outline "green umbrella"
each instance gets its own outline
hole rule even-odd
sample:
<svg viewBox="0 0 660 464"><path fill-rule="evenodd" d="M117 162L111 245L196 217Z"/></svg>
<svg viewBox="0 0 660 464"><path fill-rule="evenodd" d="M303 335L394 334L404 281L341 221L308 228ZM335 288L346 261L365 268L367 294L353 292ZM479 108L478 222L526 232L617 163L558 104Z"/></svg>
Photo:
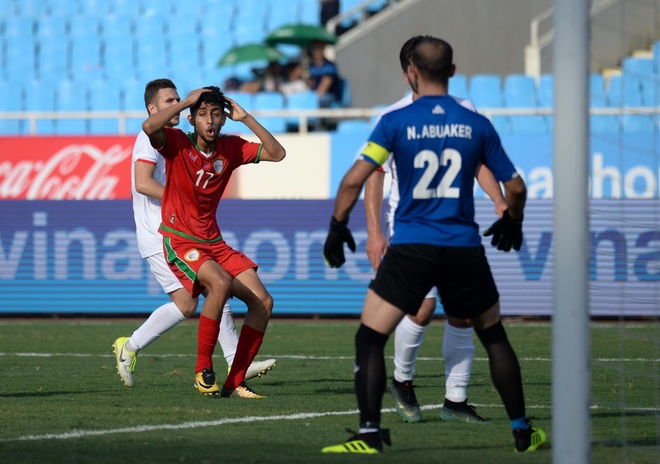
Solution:
<svg viewBox="0 0 660 464"><path fill-rule="evenodd" d="M273 31L266 37L265 42L270 45L281 44L286 44L295 45L307 48L315 41L319 41L328 44L335 44L337 41L337 36L329 32L322 27L310 24L299 23L295 24L285 25L278 28Z"/></svg>
<svg viewBox="0 0 660 464"><path fill-rule="evenodd" d="M227 66L241 63L245 63L261 61L268 62L278 61L287 57L278 50L266 44L251 43L245 45L234 47L227 51L219 61L217 66Z"/></svg>

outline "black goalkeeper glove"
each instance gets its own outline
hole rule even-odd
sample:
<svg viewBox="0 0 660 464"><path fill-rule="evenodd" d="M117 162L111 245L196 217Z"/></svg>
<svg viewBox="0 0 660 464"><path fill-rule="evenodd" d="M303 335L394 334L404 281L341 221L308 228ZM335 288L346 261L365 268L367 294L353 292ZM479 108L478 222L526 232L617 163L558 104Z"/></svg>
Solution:
<svg viewBox="0 0 660 464"><path fill-rule="evenodd" d="M518 219L511 218L507 210L505 211L502 218L493 223L491 227L482 234L487 237L492 235L491 245L497 247L497 249L507 252L512 248L517 251L520 250L523 239L522 225L523 219L523 215Z"/></svg>
<svg viewBox="0 0 660 464"><path fill-rule="evenodd" d="M356 252L356 245L352 235L347 226L349 220L341 221L337 221L333 216L330 223L329 232L324 245L323 253L326 263L332 268L340 268L345 262L345 258L343 246L345 242L352 252Z"/></svg>

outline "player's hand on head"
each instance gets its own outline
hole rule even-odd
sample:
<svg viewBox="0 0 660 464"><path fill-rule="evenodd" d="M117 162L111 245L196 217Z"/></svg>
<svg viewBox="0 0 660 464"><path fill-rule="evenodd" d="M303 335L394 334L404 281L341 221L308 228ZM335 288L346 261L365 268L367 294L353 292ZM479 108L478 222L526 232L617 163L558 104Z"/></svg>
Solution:
<svg viewBox="0 0 660 464"><path fill-rule="evenodd" d="M348 220L342 221L338 221L332 217L328 234L324 246L323 253L326 263L332 268L339 268L345 263L344 242L352 252L356 252L356 245L352 235L347 226Z"/></svg>
<svg viewBox="0 0 660 464"><path fill-rule="evenodd" d="M189 102L190 106L194 105L199 99L202 94L211 91L210 89L200 88L198 89L193 90L187 95L186 99Z"/></svg>
<svg viewBox="0 0 660 464"><path fill-rule="evenodd" d="M517 251L520 250L523 240L522 224L523 220L523 215L518 219L511 218L508 211L504 211L502 217L493 223L493 225L484 232L483 236L492 236L491 245L502 251L508 252L512 248Z"/></svg>
<svg viewBox="0 0 660 464"><path fill-rule="evenodd" d="M246 118L248 114L237 102L230 98L225 96L225 99L229 102L229 106L227 115L231 120L236 121L241 121Z"/></svg>

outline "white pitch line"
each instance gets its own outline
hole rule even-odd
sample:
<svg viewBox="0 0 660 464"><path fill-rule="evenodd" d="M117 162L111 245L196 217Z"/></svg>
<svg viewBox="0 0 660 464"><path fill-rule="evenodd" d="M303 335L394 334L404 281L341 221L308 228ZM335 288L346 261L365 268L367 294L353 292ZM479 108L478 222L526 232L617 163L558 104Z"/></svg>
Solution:
<svg viewBox="0 0 660 464"><path fill-rule="evenodd" d="M70 357L93 358L115 358L113 354L72 353L48 353L26 352L17 352L13 353L5 352L0 352L0 357L40 357L44 358L53 357ZM261 354L260 359L272 358L300 360L353 360L355 356L322 356ZM660 358L593 358L592 362L603 362L607 363L614 362L660 362ZM196 356L192 353L190 354L140 354L140 357L163 358L188 358ZM551 362L552 358L540 357L518 357L519 361L532 362ZM443 357L418 357L417 361L443 361ZM473 361L487 362L489 358L475 357ZM393 359L392 355L387 357L387 359Z"/></svg>
<svg viewBox="0 0 660 464"><path fill-rule="evenodd" d="M347 411L333 411L321 413L301 413L286 415L264 416L253 416L237 418L230 418L212 421L198 421L175 424L148 425L100 430L80 430L58 434L25 435L11 438L0 438L0 443L47 440L62 440L111 435L113 434L150 432L164 430L178 430L202 428L244 423L310 419L333 416L359 415L359 410L349 410ZM619 408L601 407L597 405L591 405L590 410L646 411L659 412L660 408ZM503 408L502 404L474 404L475 407L488 408ZM430 410L442 408L441 404L420 406L422 410ZM527 405L526 409L552 409L547 405ZM394 408L383 409L381 413L395 413Z"/></svg>

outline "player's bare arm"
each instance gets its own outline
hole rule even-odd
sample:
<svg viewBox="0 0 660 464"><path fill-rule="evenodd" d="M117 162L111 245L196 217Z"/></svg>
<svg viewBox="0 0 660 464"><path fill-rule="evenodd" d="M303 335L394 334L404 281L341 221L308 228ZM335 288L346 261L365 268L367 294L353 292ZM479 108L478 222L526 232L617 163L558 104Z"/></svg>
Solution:
<svg viewBox="0 0 660 464"><path fill-rule="evenodd" d="M383 188L385 175L384 171L376 170L368 178L365 185L364 203L365 207L367 226L367 242L366 247L367 255L374 271L377 269L388 246L388 241L382 230L381 223L381 212L383 200Z"/></svg>
<svg viewBox="0 0 660 464"><path fill-rule="evenodd" d="M504 182L505 195L509 215L514 219L519 219L523 216L523 212L526 201L526 187L524 182L521 177L518 176L508 181Z"/></svg>
<svg viewBox="0 0 660 464"><path fill-rule="evenodd" d="M161 184L153 178L155 167L153 164L138 160L135 162L134 171L134 180L136 191L139 193L161 201L164 188L162 184Z"/></svg>
<svg viewBox="0 0 660 464"><path fill-rule="evenodd" d="M495 211L498 216L501 217L507 208L507 204L502 192L500 185L496 180L490 170L483 163L479 163L477 170L476 177L479 184L484 191L495 204Z"/></svg>
<svg viewBox="0 0 660 464"><path fill-rule="evenodd" d="M285 149L270 132L266 129L250 114L243 109L240 105L230 98L225 97L230 104L228 117L234 121L241 121L258 137L263 147L260 156L260 161L268 161L277 162L283 160L286 155Z"/></svg>
<svg viewBox="0 0 660 464"><path fill-rule="evenodd" d="M198 100L202 93L211 91L208 89L197 89L190 92L186 98L178 103L169 107L163 109L152 115L143 122L142 128L149 138L152 146L156 148L161 148L164 143L164 134L163 130L168 124L171 119L182 111L194 105Z"/></svg>
<svg viewBox="0 0 660 464"><path fill-rule="evenodd" d="M358 159L344 177L341 183L336 198L333 216L338 222L346 221L356 202L363 185L369 176L377 169L376 165L370 162Z"/></svg>

